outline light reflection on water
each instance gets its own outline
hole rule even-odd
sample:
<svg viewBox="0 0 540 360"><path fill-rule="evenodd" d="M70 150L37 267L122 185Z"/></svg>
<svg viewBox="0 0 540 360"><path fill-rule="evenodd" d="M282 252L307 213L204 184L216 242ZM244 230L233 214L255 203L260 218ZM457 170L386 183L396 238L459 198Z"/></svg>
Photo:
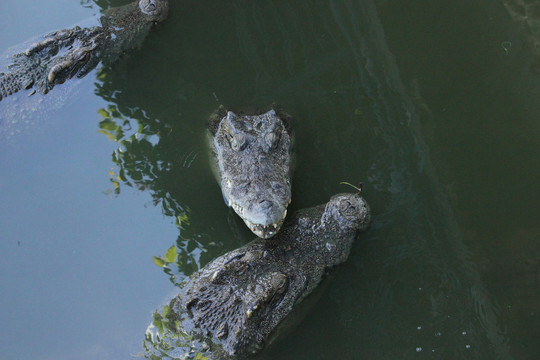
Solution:
<svg viewBox="0 0 540 360"><path fill-rule="evenodd" d="M537 309L538 284L533 281L534 257L519 262L525 270L507 273L508 265L496 270L490 262L505 264L505 254L489 250L482 229L491 226L489 219L475 226L462 219L483 209L462 199L460 191L485 191L486 181L476 186L446 185L477 174L461 148L445 146L453 142L474 142L478 132L463 133L442 110L439 98L410 91L409 80L412 76L406 50L415 40L396 46L400 30L391 26L393 4L380 2L378 11L372 2L337 1L323 3L268 1L237 1L206 4L173 2L169 20L147 38L141 50L85 83L95 82L96 98L81 110L87 115L57 115L61 124L87 119L84 130L97 136L91 143L108 150L98 152L91 146L78 148L73 156L97 158L94 177L116 203L129 199L128 209L119 209L118 224L100 235L103 239L114 238L116 233L137 233L138 223L124 222L123 217L141 219L157 211L165 216L144 226L148 237L138 240L139 249L125 239L124 246L146 266L135 270L124 257L125 270L114 268L106 274L115 292L100 291L101 296L112 300L96 307L82 299L59 301L66 309L78 303L91 316L104 313L119 323L131 314L108 311L116 298L139 317L138 328L120 351L107 341L100 358L122 358L143 350L140 346L150 311L163 304L171 293L171 286L154 286L144 305L131 301L125 276L143 288L158 280L176 284L219 254L250 241L251 233L224 204L217 185L209 170L203 133L205 119L221 102L233 108L258 108L277 100L294 117L297 140L297 159L291 211L326 201L331 194L346 190L338 183L363 181L365 195L372 207L375 218L370 230L358 239L348 262L334 270L317 299L292 334L261 355L265 358L411 358L427 354L442 358L491 358L529 357L539 353L532 342L524 342L525 350L514 349L522 343L514 324L525 316L519 310ZM56 146L51 140L43 142L44 164L65 162L65 140L58 139ZM76 232L88 232L103 205L98 201L82 222L62 224ZM18 292L12 303L29 298L29 291L16 290L25 280L6 268L13 279L3 292ZM425 85L444 93L450 85L442 81L437 87L424 79L422 69L417 69L417 91ZM51 273L62 273L58 260L42 264L45 285ZM39 186L34 186L35 196L56 207L65 206L41 194ZM425 64L425 74L450 64L439 58L439 63ZM65 193L66 199L81 192L96 193L91 185ZM5 223L7 244L14 244L13 224ZM11 184L23 181L14 174L2 177L2 183ZM20 330L10 343L22 342L30 335ZM535 238L533 234L510 234L503 239ZM104 281L100 274L91 273L93 287ZM59 286L70 292L74 279L66 279ZM86 348L89 343L82 338L73 342L75 348ZM60 311L47 322L66 322ZM162 223L173 224L173 230L161 235ZM47 237L54 238L59 229L46 227ZM464 114L464 123L475 121L476 113ZM46 343L41 346L53 356L58 350ZM3 158L7 170L22 169ZM416 44L414 57L428 51ZM457 69L455 79L458 84L466 84ZM398 70L394 57L409 66ZM81 105L89 94L84 92L75 103ZM528 318L531 333L539 328ZM162 270L154 265L153 256L159 258ZM91 252L95 238L85 240ZM477 112L492 111L485 103ZM471 55L479 44L464 49ZM177 257L167 255L170 248L176 249ZM5 343L13 354L17 346ZM460 170L460 162L473 169ZM498 282L509 285L510 294ZM9 153L31 158L32 154ZM20 206L13 199L9 208ZM449 38L446 47L456 46ZM75 213L84 211L79 207L73 207ZM474 198L480 203L488 197ZM79 141L88 141L81 133ZM485 6L487 13L495 6Z"/></svg>

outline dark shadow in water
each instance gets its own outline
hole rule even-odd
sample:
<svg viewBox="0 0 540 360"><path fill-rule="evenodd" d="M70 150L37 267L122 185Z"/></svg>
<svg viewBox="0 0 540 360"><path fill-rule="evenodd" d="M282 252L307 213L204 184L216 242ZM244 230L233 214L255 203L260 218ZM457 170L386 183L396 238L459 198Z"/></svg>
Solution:
<svg viewBox="0 0 540 360"><path fill-rule="evenodd" d="M141 50L146 53L144 64L133 57L122 62L117 69L99 78L97 93L112 104L102 111L101 130L120 144L112 159L119 168L118 179L126 185L150 191L155 204L162 204L165 214L176 217L182 232L176 244L181 254L169 268L176 281L224 250L237 247L247 235L232 236L217 188L206 166L202 136L204 120L221 101L231 107L247 104L257 107L276 101L295 117L298 166L293 184L293 209L317 204L340 190L339 181L365 181L365 195L372 205L375 220L363 243L356 244L348 262L337 269L328 290L294 334L262 354L261 358L415 358L422 355L443 358L510 359L506 335L499 325L499 310L486 289L465 245L452 211L431 163L415 109L405 91L372 1L333 1L317 3L310 1L237 1L208 4L181 3L171 7L171 19L159 34L152 34ZM166 309L155 313L155 327L162 327ZM159 358L173 350L166 348ZM185 336L178 332L168 336Z"/></svg>
<svg viewBox="0 0 540 360"><path fill-rule="evenodd" d="M527 42L534 56L533 60L530 64L530 71L536 73L540 73L540 15L539 11L540 5L537 1L517 0L503 0L504 5L513 20L521 25L526 35ZM500 44L507 54L514 50L513 45L511 41L506 41Z"/></svg>
<svg viewBox="0 0 540 360"><path fill-rule="evenodd" d="M368 177L366 196L373 204L375 218L369 243L363 245L364 252L354 251L346 265L340 270L328 303L339 325L326 330L327 339L307 346L287 346L282 348L307 350L317 358L354 354L358 358L413 358L422 353L431 353L440 358L505 358L509 356L504 334L499 328L497 306L493 304L465 247L456 222L431 164L415 110L405 92L392 56L387 47L373 2L334 1L314 12L307 3L295 13L279 2L266 2L264 14L273 13L275 23L257 22L263 18L261 9L242 10L237 19L242 19L253 28L238 31L245 36L245 53L260 54L263 47L251 38L277 30L284 47L274 53L274 60L302 57L293 55L299 51L305 54L305 77L336 89L336 99L326 96L314 114L338 120L333 125L337 134L327 131L318 136L325 145L340 148L347 162L323 164L320 174L339 173L348 175L348 169L355 169ZM272 69L261 60L253 57L263 79L270 81ZM325 69L310 59L310 54L325 54ZM344 114L338 107L349 109L349 121L340 119ZM351 136L361 137L369 145L359 145ZM293 42L285 41L290 34L302 34ZM277 350L267 357L282 356L284 352ZM304 89L302 85L295 88L298 93ZM265 61L269 56L269 50L265 49ZM364 172L368 155L369 168ZM325 158L322 152L314 158ZM296 86L287 81L283 86ZM296 65L287 62L288 69Z"/></svg>
<svg viewBox="0 0 540 360"><path fill-rule="evenodd" d="M540 232L538 199L540 195L536 180L539 176L538 115L539 73L533 69L539 57L531 35L538 31L533 2L509 0L503 2L514 7L528 3L521 13L527 12L527 17L516 17L516 9L505 8L501 2L481 1L473 3L467 1L426 3L418 1L388 5L380 10L390 47L396 55L403 81L414 89L413 99L420 110L422 126L440 181L449 192L465 242L470 248L487 287L500 306L499 323L507 334L512 355L516 358L536 358L540 352L540 345L536 340L540 331L538 316L540 312L540 257L539 236ZM446 14L439 18L433 14Z"/></svg>

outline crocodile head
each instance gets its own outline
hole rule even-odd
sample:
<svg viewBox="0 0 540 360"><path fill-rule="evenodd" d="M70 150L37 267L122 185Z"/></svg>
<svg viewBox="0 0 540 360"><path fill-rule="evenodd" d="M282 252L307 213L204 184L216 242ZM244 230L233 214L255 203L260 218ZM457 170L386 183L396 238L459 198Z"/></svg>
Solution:
<svg viewBox="0 0 540 360"><path fill-rule="evenodd" d="M188 278L181 288L180 294L169 306L182 322L182 328L191 331L218 346L211 351L219 351L220 346L228 356L222 357L228 359L232 356L242 359L260 350L270 342L294 307L314 290L328 269L346 260L359 230L365 230L371 217L368 203L358 194L339 194L332 197L328 203L298 211L290 217L281 230L272 240L257 239L239 248L222 255Z"/></svg>
<svg viewBox="0 0 540 360"><path fill-rule="evenodd" d="M288 133L285 115L279 116L273 109L263 114L239 116L230 111L226 113L212 133L211 143L218 177L225 201L243 220L253 233L262 238L270 238L278 232L287 213L287 207L291 200L291 186L292 134Z"/></svg>
<svg viewBox="0 0 540 360"><path fill-rule="evenodd" d="M168 0L139 0L139 7L142 13L148 15L147 21L160 22L166 19L168 15Z"/></svg>
<svg viewBox="0 0 540 360"><path fill-rule="evenodd" d="M320 221L323 226L334 228L336 233L351 232L362 231L366 229L370 222L370 209L368 204L359 194L345 193L333 195L326 205Z"/></svg>

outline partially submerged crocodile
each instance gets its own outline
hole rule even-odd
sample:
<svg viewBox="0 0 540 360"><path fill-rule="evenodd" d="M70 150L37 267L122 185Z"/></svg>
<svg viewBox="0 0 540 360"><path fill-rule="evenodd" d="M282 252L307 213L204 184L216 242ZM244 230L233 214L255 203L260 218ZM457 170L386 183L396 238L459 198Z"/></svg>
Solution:
<svg viewBox="0 0 540 360"><path fill-rule="evenodd" d="M353 242L359 230L366 230L370 220L370 209L364 199L357 194L344 193L333 196L328 203L299 211L287 221L279 233L270 240L257 239L242 247L222 255L186 280L179 295L170 302L167 315L169 324L174 324L169 330L183 335L162 334L148 345L148 335L146 347L150 351L193 346L195 337L205 344L211 343L210 352L218 357L234 356L239 357L257 352L275 335L275 330L298 302L305 298L318 284L328 268L343 262L347 259ZM180 342L189 339L188 345L175 342L175 338Z"/></svg>
<svg viewBox="0 0 540 360"><path fill-rule="evenodd" d="M234 209L254 234L262 238L270 238L278 232L287 213L287 207L291 200L291 180L293 148L293 138L290 116L276 107L265 113L256 115L237 115L221 106L210 118L208 122L209 141L212 152L212 161L226 204Z"/></svg>
<svg viewBox="0 0 540 360"><path fill-rule="evenodd" d="M73 77L83 77L101 62L105 65L110 65L121 55L126 51L139 45L155 23L163 21L168 16L168 0L141 0L124 6L107 10L99 20L100 25L86 28L77 27L54 32L47 35L41 40L31 45L26 51L13 55L13 63L8 66L9 72L0 74L0 100L21 90L32 88L45 94L56 85L60 84Z"/></svg>

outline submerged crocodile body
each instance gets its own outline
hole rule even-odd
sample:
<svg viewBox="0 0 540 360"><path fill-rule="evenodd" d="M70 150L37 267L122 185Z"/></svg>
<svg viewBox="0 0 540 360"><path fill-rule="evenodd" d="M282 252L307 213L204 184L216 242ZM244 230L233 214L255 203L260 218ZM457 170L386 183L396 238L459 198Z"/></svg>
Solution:
<svg viewBox="0 0 540 360"><path fill-rule="evenodd" d="M100 25L86 28L77 27L58 31L48 34L41 40L31 45L26 51L13 55L13 63L8 66L8 72L0 74L0 100L21 90L33 88L45 94L56 85L60 84L73 77L83 77L101 62L105 65L110 65L121 55L126 51L139 45L155 23L163 21L168 16L168 0L141 0L124 6L107 10L99 20Z"/></svg>
<svg viewBox="0 0 540 360"><path fill-rule="evenodd" d="M369 206L359 194L346 194L334 195L328 203L299 211L287 221L279 233L270 240L257 239L246 245L221 256L190 277L182 287L180 295L173 299L168 309L169 323L179 327L175 331L184 334L175 338L186 340L186 334L191 333L189 344L196 337L205 344L212 343L210 350L214 357L241 357L260 351L274 334L277 327L291 311L294 305L301 301L317 286L327 269L346 260L358 231L366 229L370 220ZM152 346L170 349L179 346L171 334L161 334L158 341L152 341Z"/></svg>
<svg viewBox="0 0 540 360"><path fill-rule="evenodd" d="M262 238L270 238L278 232L287 213L287 207L291 200L291 179L293 155L293 138L290 116L276 108L262 114L254 115L237 115L221 106L208 120L208 132L213 166L226 203L240 216L253 233Z"/></svg>

